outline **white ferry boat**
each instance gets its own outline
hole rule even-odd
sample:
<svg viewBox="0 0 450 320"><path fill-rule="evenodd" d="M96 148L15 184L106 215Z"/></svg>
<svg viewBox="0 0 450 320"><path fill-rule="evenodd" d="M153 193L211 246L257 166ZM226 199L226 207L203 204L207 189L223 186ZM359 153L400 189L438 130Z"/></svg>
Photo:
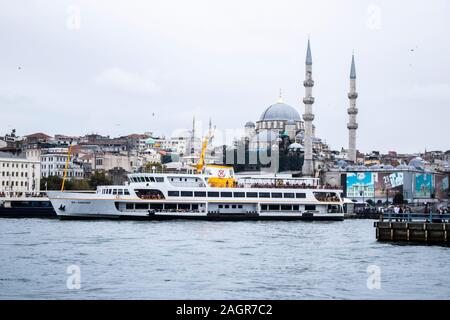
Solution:
<svg viewBox="0 0 450 320"><path fill-rule="evenodd" d="M134 173L128 175L129 182L125 185L99 186L95 193L77 192L48 192L48 196L59 218L106 218L129 219L188 219L211 220L344 220L343 201L340 190L318 186L318 180L312 179L265 177L248 177L236 179L232 168L207 164L201 174Z"/></svg>

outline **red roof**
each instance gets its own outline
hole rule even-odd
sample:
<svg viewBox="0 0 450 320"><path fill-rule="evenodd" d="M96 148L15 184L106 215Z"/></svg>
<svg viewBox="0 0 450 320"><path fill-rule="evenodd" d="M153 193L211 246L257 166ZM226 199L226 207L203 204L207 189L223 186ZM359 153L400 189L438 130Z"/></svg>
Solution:
<svg viewBox="0 0 450 320"><path fill-rule="evenodd" d="M29 139L48 139L52 137L48 135L41 132L32 134L24 136Z"/></svg>

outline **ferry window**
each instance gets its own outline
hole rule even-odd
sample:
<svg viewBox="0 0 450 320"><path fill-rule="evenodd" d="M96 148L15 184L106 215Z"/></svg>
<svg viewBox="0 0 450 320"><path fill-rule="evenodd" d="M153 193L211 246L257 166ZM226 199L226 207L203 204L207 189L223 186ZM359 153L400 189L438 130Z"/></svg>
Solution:
<svg viewBox="0 0 450 320"><path fill-rule="evenodd" d="M162 210L163 208L163 204L161 203L151 203L150 206L151 210L152 209Z"/></svg>
<svg viewBox="0 0 450 320"><path fill-rule="evenodd" d="M292 206L290 205L281 205L281 210L286 211L290 211L292 210Z"/></svg>
<svg viewBox="0 0 450 320"><path fill-rule="evenodd" d="M316 210L316 206L314 205L305 205L305 210L308 211L312 211Z"/></svg>
<svg viewBox="0 0 450 320"><path fill-rule="evenodd" d="M150 178L148 177L144 177L144 179L146 182L150 182Z"/></svg>
<svg viewBox="0 0 450 320"><path fill-rule="evenodd" d="M295 194L293 193L284 193L284 198L294 198L295 196Z"/></svg>
<svg viewBox="0 0 450 320"><path fill-rule="evenodd" d="M198 210L199 206L198 204L192 204L192 210Z"/></svg>
<svg viewBox="0 0 450 320"><path fill-rule="evenodd" d="M136 203L135 206L136 210L147 210L148 208L148 204L146 203Z"/></svg>
<svg viewBox="0 0 450 320"><path fill-rule="evenodd" d="M272 194L272 198L282 198L282 193L272 193L271 196Z"/></svg>
<svg viewBox="0 0 450 320"><path fill-rule="evenodd" d="M257 198L258 196L257 192L247 192L247 197L250 198Z"/></svg>
<svg viewBox="0 0 450 320"><path fill-rule="evenodd" d="M177 204L173 203L166 203L165 205L164 203L164 208L167 210L175 210L177 208Z"/></svg>
<svg viewBox="0 0 450 320"><path fill-rule="evenodd" d="M234 192L234 197L238 197L243 198L245 197L245 192Z"/></svg>
<svg viewBox="0 0 450 320"><path fill-rule="evenodd" d="M278 211L280 207L279 205L269 205L269 210L271 210Z"/></svg>
<svg viewBox="0 0 450 320"><path fill-rule="evenodd" d="M244 207L242 205L238 205L238 208L241 209Z"/></svg>
<svg viewBox="0 0 450 320"><path fill-rule="evenodd" d="M260 198L270 198L270 193L266 192L260 192L259 195Z"/></svg>
<svg viewBox="0 0 450 320"><path fill-rule="evenodd" d="M223 205L220 205L217 207L222 208L223 208Z"/></svg>
<svg viewBox="0 0 450 320"><path fill-rule="evenodd" d="M186 210L190 210L190 204L185 204L181 203L179 204L178 205L178 209Z"/></svg>
<svg viewBox="0 0 450 320"><path fill-rule="evenodd" d="M221 192L221 197L232 197L232 192Z"/></svg>
<svg viewBox="0 0 450 320"><path fill-rule="evenodd" d="M119 189L117 194L122 195L123 195L123 189Z"/></svg>
<svg viewBox="0 0 450 320"><path fill-rule="evenodd" d="M194 196L193 195L193 192L191 191L181 191L181 196L190 197Z"/></svg>
<svg viewBox="0 0 450 320"><path fill-rule="evenodd" d="M293 205L293 210L295 211L299 211L299 205Z"/></svg>
<svg viewBox="0 0 450 320"><path fill-rule="evenodd" d="M296 198L306 198L306 194L304 193L296 193Z"/></svg>
<svg viewBox="0 0 450 320"><path fill-rule="evenodd" d="M208 197L219 197L219 192L208 192Z"/></svg>
<svg viewBox="0 0 450 320"><path fill-rule="evenodd" d="M111 193L115 195L118 194L117 191L117 189L113 189L113 193Z"/></svg>
<svg viewBox="0 0 450 320"><path fill-rule="evenodd" d="M128 189L125 189L124 191L124 195L130 195L130 193Z"/></svg>
<svg viewBox="0 0 450 320"><path fill-rule="evenodd" d="M168 191L168 196L178 197L179 195L179 191Z"/></svg>
<svg viewBox="0 0 450 320"><path fill-rule="evenodd" d="M156 182L164 182L164 178L162 177L156 177L155 180L156 178Z"/></svg>
<svg viewBox="0 0 450 320"><path fill-rule="evenodd" d="M261 210L266 211L267 209L267 205L261 205Z"/></svg>
<svg viewBox="0 0 450 320"><path fill-rule="evenodd" d="M155 178L153 177L151 177L149 178L151 182L155 182Z"/></svg>
<svg viewBox="0 0 450 320"><path fill-rule="evenodd" d="M129 210L133 210L134 208L134 204L132 203L127 203L126 205L126 209Z"/></svg>
<svg viewBox="0 0 450 320"><path fill-rule="evenodd" d="M202 191L196 191L195 193L194 191L194 196L199 197L206 197L206 192Z"/></svg>
<svg viewBox="0 0 450 320"><path fill-rule="evenodd" d="M232 205L232 208L235 209L236 209L236 205Z"/></svg>
<svg viewBox="0 0 450 320"><path fill-rule="evenodd" d="M108 194L112 194L112 189L108 189Z"/></svg>
<svg viewBox="0 0 450 320"><path fill-rule="evenodd" d="M229 208L229 205L225 205L225 208Z"/></svg>

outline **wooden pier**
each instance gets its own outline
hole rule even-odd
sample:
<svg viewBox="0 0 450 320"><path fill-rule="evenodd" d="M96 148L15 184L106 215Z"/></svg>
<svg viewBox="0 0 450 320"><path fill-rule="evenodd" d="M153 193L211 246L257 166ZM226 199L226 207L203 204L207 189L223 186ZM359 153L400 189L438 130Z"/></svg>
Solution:
<svg viewBox="0 0 450 320"><path fill-rule="evenodd" d="M376 237L378 241L386 241L397 242L414 243L433 244L450 245L450 214L402 214L397 215L390 213L382 215L380 221L374 223L376 230Z"/></svg>

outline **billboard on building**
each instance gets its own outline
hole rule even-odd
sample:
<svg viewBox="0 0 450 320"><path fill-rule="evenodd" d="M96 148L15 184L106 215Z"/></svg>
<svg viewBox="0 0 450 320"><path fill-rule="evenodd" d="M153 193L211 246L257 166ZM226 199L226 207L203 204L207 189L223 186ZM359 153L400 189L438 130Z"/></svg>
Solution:
<svg viewBox="0 0 450 320"><path fill-rule="evenodd" d="M431 198L431 194L433 193L432 175L430 174L426 174L416 173L415 176L415 181L414 196L417 198Z"/></svg>
<svg viewBox="0 0 450 320"><path fill-rule="evenodd" d="M436 198L441 199L448 199L449 187L449 177L450 176L446 175L439 174L435 176L435 190Z"/></svg>
<svg viewBox="0 0 450 320"><path fill-rule="evenodd" d="M392 197L399 192L403 192L404 179L403 172L396 172L390 173L384 172L374 173L375 181L375 197Z"/></svg>
<svg viewBox="0 0 450 320"><path fill-rule="evenodd" d="M358 172L356 173L347 173L346 182L346 187L347 197L352 198L356 198L358 197L363 198L367 198L374 197L374 174L371 172Z"/></svg>

